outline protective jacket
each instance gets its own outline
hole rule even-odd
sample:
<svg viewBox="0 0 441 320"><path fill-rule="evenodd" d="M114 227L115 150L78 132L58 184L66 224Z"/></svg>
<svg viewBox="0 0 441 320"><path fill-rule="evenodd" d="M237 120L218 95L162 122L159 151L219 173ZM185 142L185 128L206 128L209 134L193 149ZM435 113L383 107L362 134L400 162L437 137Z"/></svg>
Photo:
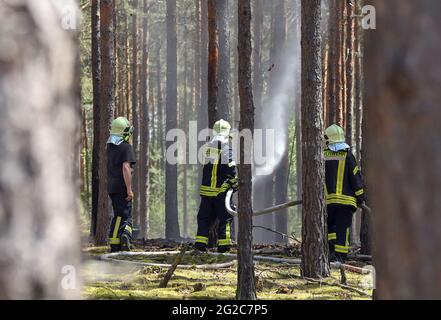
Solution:
<svg viewBox="0 0 441 320"><path fill-rule="evenodd" d="M364 200L364 195L363 182L361 174L355 158L351 151L348 149L335 152L328 149L324 150L326 181L326 199L327 205L336 204L351 207L354 212Z"/></svg>
<svg viewBox="0 0 441 320"><path fill-rule="evenodd" d="M234 160L231 146L228 137L222 136L215 136L206 147L204 157L204 163L202 179L202 183L200 189L200 195L204 197L216 197L222 193L224 193L230 188L236 189L238 185L236 174L236 164Z"/></svg>

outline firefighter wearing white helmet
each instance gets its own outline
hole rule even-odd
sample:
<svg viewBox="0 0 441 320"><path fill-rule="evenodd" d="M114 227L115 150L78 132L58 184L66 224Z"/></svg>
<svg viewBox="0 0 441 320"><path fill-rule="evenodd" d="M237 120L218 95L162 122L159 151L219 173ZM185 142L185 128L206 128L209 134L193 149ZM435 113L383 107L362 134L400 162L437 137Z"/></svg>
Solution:
<svg viewBox="0 0 441 320"><path fill-rule="evenodd" d="M222 119L214 123L213 130L214 135L211 140L205 147L204 165L200 193L201 199L199 211L197 217L198 227L195 244L195 249L206 252L209 240L209 232L217 217L219 222L218 227L218 242L217 244L218 252L228 252L232 244L231 237L231 225L233 218L227 211L225 207L225 199L226 193L230 188L237 190L238 186L238 182L236 174L236 164L234 160L230 139L231 125L226 121Z"/></svg>
<svg viewBox="0 0 441 320"><path fill-rule="evenodd" d="M131 184L133 167L136 162L133 149L129 142L134 130L129 121L125 117L120 117L112 121L110 132L110 136L107 142L108 176L108 192L112 202L113 211L114 215L111 224L109 238L111 252L121 251L119 250L127 251L131 249L132 227L132 205L133 193Z"/></svg>
<svg viewBox="0 0 441 320"><path fill-rule="evenodd" d="M352 223L352 217L357 208L364 203L364 197L363 182L360 170L356 160L350 149L350 146L346 143L344 130L340 126L333 124L325 130L325 136L326 148L324 152L325 163L326 195L327 210L328 238L330 250L330 260L344 262L349 252L349 234Z"/></svg>

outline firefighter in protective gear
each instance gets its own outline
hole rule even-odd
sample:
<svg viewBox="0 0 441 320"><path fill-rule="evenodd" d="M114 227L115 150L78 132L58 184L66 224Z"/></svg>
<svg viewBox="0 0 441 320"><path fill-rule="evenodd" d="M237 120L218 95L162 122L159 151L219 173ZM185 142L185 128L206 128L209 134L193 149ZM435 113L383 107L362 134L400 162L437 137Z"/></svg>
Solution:
<svg viewBox="0 0 441 320"><path fill-rule="evenodd" d="M107 142L108 174L108 192L112 202L113 211L114 215L111 224L109 238L112 253L121 250L127 251L131 249L132 227L132 213L131 215L133 194L131 183L133 167L136 162L133 149L129 142L134 129L126 118L120 117L113 121L111 125L110 136Z"/></svg>
<svg viewBox="0 0 441 320"><path fill-rule="evenodd" d="M231 237L231 223L234 219L227 211L225 207L225 199L226 193L230 188L237 190L238 186L238 182L236 174L236 164L234 160L231 146L230 137L231 126L226 120L218 120L213 127L214 136L205 148L205 152L202 182L200 189L201 202L197 217L198 227L195 245L195 249L202 251L206 251L209 239L209 231L217 218L219 222L218 229L218 252L228 252L232 244Z"/></svg>
<svg viewBox="0 0 441 320"><path fill-rule="evenodd" d="M327 211L328 237L330 252L330 260L344 262L349 252L349 237L353 214L364 202L364 197L363 182L360 170L348 144L346 144L344 130L339 126L335 124L325 129L325 137L326 147L324 153L325 162L326 196Z"/></svg>

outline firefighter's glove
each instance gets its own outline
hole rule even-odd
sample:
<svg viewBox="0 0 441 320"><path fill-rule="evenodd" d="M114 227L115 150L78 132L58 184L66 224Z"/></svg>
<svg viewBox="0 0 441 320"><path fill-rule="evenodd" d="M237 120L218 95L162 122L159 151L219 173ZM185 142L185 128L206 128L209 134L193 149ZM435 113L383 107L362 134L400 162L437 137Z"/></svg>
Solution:
<svg viewBox="0 0 441 320"><path fill-rule="evenodd" d="M233 189L234 193L235 192L238 190L239 186L237 179L235 178L236 179L232 179L228 181L228 183L231 189Z"/></svg>

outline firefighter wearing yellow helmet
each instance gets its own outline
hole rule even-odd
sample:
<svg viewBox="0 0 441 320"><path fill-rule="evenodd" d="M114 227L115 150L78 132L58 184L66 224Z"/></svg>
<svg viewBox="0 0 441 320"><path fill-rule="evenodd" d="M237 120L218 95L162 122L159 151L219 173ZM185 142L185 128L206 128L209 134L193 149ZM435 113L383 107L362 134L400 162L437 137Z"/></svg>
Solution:
<svg viewBox="0 0 441 320"><path fill-rule="evenodd" d="M108 192L112 202L113 211L114 215L111 223L109 240L112 253L120 250L127 251L131 249L132 227L132 205L133 193L131 184L133 167L136 162L133 149L129 142L134 130L129 121L125 117L120 117L112 121L110 132L110 136L107 142L108 188Z"/></svg>
<svg viewBox="0 0 441 320"><path fill-rule="evenodd" d="M206 251L209 240L209 232L217 217L219 222L218 227L218 242L217 244L218 252L228 252L232 244L231 237L231 225L233 218L227 211L225 207L225 200L226 192L231 188L237 191L238 185L238 181L236 175L236 165L233 155L230 138L231 125L226 121L222 119L214 124L213 129L214 135L210 142L205 146L204 164L200 192L201 199L199 211L197 217L198 227L195 244L195 249L201 251Z"/></svg>
<svg viewBox="0 0 441 320"><path fill-rule="evenodd" d="M324 152L325 164L326 194L328 234L328 238L330 250L330 260L344 262L349 252L349 235L353 214L357 208L364 203L364 197L363 182L360 170L356 160L350 149L350 146L346 143L344 130L340 126L333 124L325 130L325 137L326 147Z"/></svg>

